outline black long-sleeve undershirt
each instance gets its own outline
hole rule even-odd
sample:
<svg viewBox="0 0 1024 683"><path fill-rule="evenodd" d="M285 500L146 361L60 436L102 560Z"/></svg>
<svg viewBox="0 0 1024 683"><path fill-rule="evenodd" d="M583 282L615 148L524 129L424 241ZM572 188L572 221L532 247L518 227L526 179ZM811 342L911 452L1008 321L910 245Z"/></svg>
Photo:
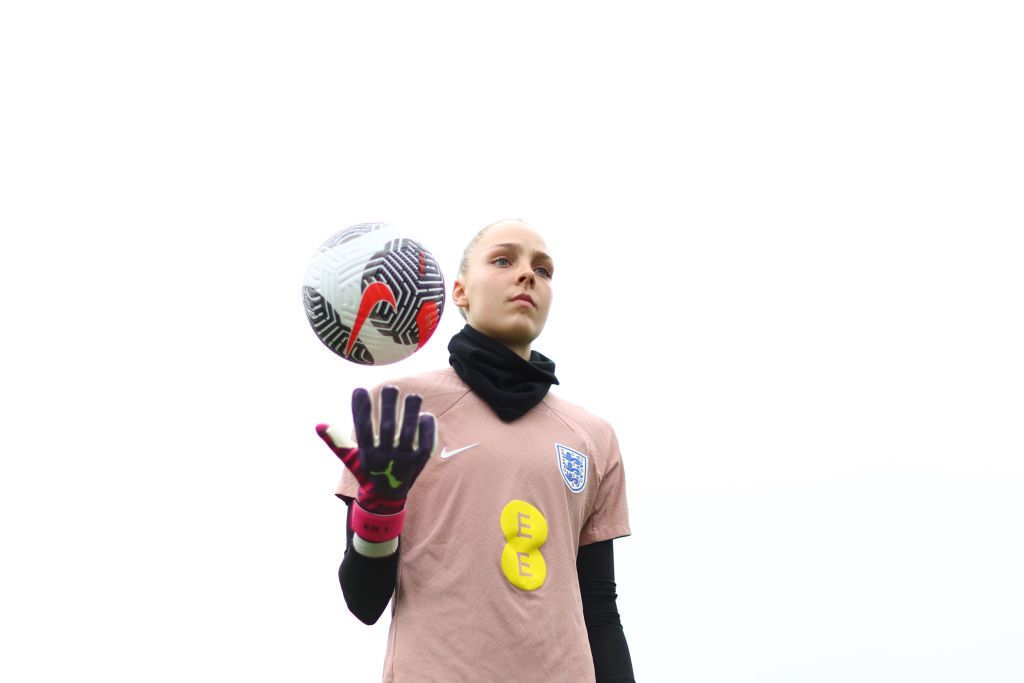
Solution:
<svg viewBox="0 0 1024 683"><path fill-rule="evenodd" d="M576 562L584 616L598 683L634 683L634 679L631 658L617 608L614 573L613 540L606 540L579 547Z"/></svg>
<svg viewBox="0 0 1024 683"><path fill-rule="evenodd" d="M617 609L614 574L614 560L611 539L578 547L577 568L584 616L598 683L634 683L631 659ZM352 550L351 503L349 503L345 554L339 569L339 580L348 609L362 622L369 625L376 623L390 601L395 588L401 541L399 537L399 549L391 555L383 558L368 558Z"/></svg>
<svg viewBox="0 0 1024 683"><path fill-rule="evenodd" d="M339 569L339 580L346 603L350 611L363 623L369 625L375 624L387 606L395 589L401 540L399 536L399 550L389 556L378 558L366 557L353 550L352 545L354 533L351 525L353 503L349 502L346 527L347 542L344 556Z"/></svg>

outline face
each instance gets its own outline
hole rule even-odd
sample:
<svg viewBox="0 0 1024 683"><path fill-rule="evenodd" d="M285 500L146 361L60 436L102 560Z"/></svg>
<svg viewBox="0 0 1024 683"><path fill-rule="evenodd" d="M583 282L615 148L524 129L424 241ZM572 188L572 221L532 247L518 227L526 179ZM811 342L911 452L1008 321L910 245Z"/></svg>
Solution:
<svg viewBox="0 0 1024 683"><path fill-rule="evenodd" d="M469 255L466 271L454 284L453 295L454 304L465 310L468 323L475 329L519 351L528 350L530 343L539 336L545 324L552 298L551 281L554 265L543 239L529 226L519 221L504 221L489 228L479 239Z"/></svg>

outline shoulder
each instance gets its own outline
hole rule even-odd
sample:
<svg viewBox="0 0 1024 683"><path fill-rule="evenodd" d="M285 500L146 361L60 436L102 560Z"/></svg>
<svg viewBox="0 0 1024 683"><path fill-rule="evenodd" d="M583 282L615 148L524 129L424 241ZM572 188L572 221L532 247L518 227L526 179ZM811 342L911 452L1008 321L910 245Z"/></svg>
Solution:
<svg viewBox="0 0 1024 683"><path fill-rule="evenodd" d="M612 469L621 465L622 458L617 438L614 429L609 421L560 396L549 392L543 402L553 415L581 438L586 445L587 454L594 457L594 468L600 482Z"/></svg>
<svg viewBox="0 0 1024 683"><path fill-rule="evenodd" d="M395 378L384 381L373 387L372 392L375 396L384 386L397 386L401 395L412 393L420 395L423 399L424 409L438 416L465 396L471 389L461 380L452 368L449 367L417 374Z"/></svg>
<svg viewBox="0 0 1024 683"><path fill-rule="evenodd" d="M403 392L415 392L425 397L448 393L461 392L468 390L468 388L457 375L451 367L406 376L393 378L381 382L374 388L378 389L387 386L396 386Z"/></svg>
<svg viewBox="0 0 1024 683"><path fill-rule="evenodd" d="M596 415L577 404L549 391L542 401L554 414L571 428L577 431L585 433L595 444L604 444L614 437L614 430L610 422L604 418Z"/></svg>

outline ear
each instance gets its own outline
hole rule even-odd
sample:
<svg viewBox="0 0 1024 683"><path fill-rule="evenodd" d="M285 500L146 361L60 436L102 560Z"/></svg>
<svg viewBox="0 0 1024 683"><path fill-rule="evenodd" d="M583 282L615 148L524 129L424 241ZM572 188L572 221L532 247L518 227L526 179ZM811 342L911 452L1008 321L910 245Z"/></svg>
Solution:
<svg viewBox="0 0 1024 683"><path fill-rule="evenodd" d="M468 298L466 294L465 287L462 281L458 279L456 279L453 286L452 297L453 302L457 307L465 309L468 308Z"/></svg>

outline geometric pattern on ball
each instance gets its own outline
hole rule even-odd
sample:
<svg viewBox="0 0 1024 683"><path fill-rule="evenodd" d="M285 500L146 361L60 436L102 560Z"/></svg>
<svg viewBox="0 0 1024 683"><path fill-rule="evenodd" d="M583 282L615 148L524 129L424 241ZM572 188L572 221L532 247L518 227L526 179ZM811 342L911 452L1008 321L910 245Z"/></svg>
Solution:
<svg viewBox="0 0 1024 683"><path fill-rule="evenodd" d="M440 267L429 252L394 226L383 223L365 223L342 230L323 243L313 257L306 271L303 296L308 320L321 341L333 352L352 362L376 365L393 363L408 357L424 345L438 326L445 300L444 283Z"/></svg>
<svg viewBox="0 0 1024 683"><path fill-rule="evenodd" d="M353 241L366 234L379 230L387 230L390 226L386 223L375 222L373 223L364 223L352 226L335 234L321 245L320 250L332 249L347 242Z"/></svg>
<svg viewBox="0 0 1024 683"><path fill-rule="evenodd" d="M435 330L442 314L445 301L445 287L440 267L432 255L414 240L407 238L398 238L386 244L369 258L362 277L362 290L377 282L386 284L395 298L395 304L380 302L371 311L369 321L379 333L390 338L394 344L423 346Z"/></svg>
<svg viewBox="0 0 1024 683"><path fill-rule="evenodd" d="M318 338L332 351L338 355L343 356L351 335L352 329L342 321L338 313L323 296L312 287L304 285L303 290L304 303L308 319ZM374 365L374 360L372 354L365 344L357 339L347 358L355 363L365 365Z"/></svg>

